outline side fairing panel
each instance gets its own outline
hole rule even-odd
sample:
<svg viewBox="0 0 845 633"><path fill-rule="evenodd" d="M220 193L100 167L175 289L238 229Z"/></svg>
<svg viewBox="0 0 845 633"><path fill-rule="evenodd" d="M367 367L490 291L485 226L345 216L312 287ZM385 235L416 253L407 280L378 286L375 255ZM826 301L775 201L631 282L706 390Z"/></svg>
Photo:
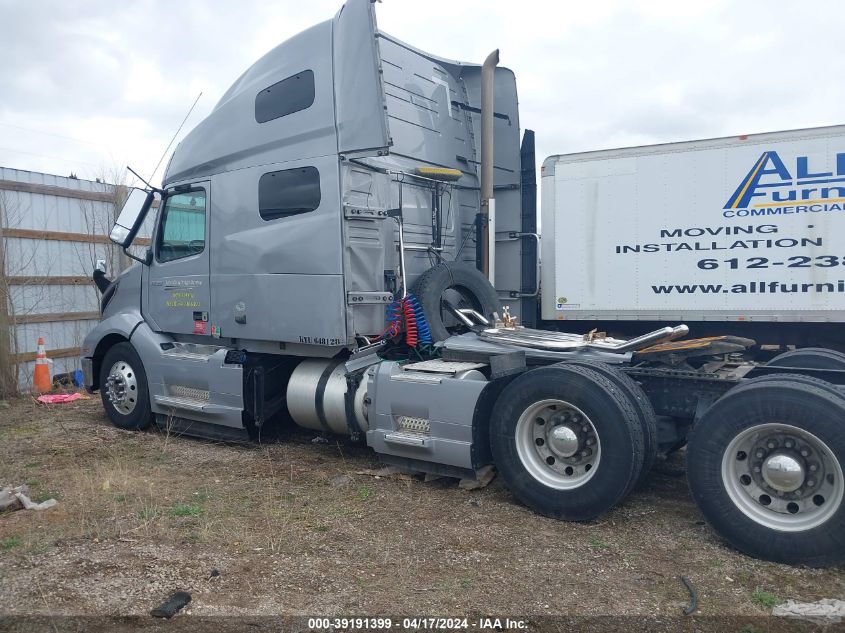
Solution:
<svg viewBox="0 0 845 633"><path fill-rule="evenodd" d="M334 42L333 57L334 61L337 128L337 151L343 155L374 154L386 150L390 142L384 110L384 94L380 73L379 42L376 37L374 4L369 0L349 0L335 18L333 38Z"/></svg>

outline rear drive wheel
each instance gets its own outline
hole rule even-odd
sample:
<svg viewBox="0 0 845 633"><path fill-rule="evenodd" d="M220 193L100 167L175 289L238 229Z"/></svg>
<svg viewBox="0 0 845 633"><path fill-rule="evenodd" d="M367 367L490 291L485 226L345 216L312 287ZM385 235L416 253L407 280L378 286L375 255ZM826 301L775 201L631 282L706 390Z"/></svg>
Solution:
<svg viewBox="0 0 845 633"><path fill-rule="evenodd" d="M632 489L636 488L644 482L654 464L658 449L657 418L650 400L640 385L619 369L606 363L584 360L564 361L561 365L573 365L588 368L615 382L617 386L635 405L643 431L644 441L643 449L644 461L642 469L638 478L632 481Z"/></svg>
<svg viewBox="0 0 845 633"><path fill-rule="evenodd" d="M731 393L736 393L752 387L761 383L780 382L784 382L792 384L803 384L816 387L831 394L845 396L845 388L836 385L816 377L803 374L783 373L777 373L775 374L769 374L751 379L745 380L731 390Z"/></svg>
<svg viewBox="0 0 845 633"><path fill-rule="evenodd" d="M845 370L845 353L823 348L803 348L785 352L777 356L767 363L767 366L831 370Z"/></svg>
<svg viewBox="0 0 845 633"><path fill-rule="evenodd" d="M845 482L842 465L845 454L845 397L831 385L811 379L815 383L766 377L731 390L711 407L693 429L688 449L687 470L692 494L708 521L719 534L738 550L755 557L784 563L822 566L845 563Z"/></svg>
<svg viewBox="0 0 845 633"><path fill-rule="evenodd" d="M151 423L152 419L146 375L140 358L133 346L127 342L121 342L111 347L106 353L101 363L100 380L99 384L102 401L107 414L113 424L119 428L135 430L146 429Z"/></svg>
<svg viewBox="0 0 845 633"><path fill-rule="evenodd" d="M517 499L540 514L564 520L583 521L593 519L622 500L638 477L643 467L643 431L634 401L613 381L589 368L571 365L558 365L532 370L513 380L500 394L491 421L491 447L495 463L505 483Z"/></svg>

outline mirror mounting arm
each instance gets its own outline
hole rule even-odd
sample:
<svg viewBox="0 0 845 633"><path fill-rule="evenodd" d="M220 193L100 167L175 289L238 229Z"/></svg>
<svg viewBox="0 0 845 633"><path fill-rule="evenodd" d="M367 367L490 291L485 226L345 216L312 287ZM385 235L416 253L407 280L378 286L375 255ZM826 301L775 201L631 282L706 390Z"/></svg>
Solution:
<svg viewBox="0 0 845 633"><path fill-rule="evenodd" d="M127 165L127 170L133 174L146 185L152 191L159 194L162 198L165 191L161 189L152 185L135 171Z"/></svg>
<svg viewBox="0 0 845 633"><path fill-rule="evenodd" d="M143 265L148 266L152 263L152 259L153 255L151 249L147 249L144 254L143 257L139 257L131 253L128 248L123 248L123 251L126 256L142 264Z"/></svg>

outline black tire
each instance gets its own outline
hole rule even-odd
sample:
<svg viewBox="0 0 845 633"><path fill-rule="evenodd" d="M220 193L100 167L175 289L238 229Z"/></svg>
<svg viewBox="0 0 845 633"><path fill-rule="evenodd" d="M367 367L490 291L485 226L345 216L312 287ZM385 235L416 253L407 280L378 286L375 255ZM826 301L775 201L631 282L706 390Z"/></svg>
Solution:
<svg viewBox="0 0 845 633"><path fill-rule="evenodd" d="M101 363L99 382L99 388L104 408L111 422L117 427L129 430L142 430L148 428L152 422L153 417L151 412L147 377L141 359L132 345L128 342L122 342L114 345L107 351ZM128 384L125 397L126 409L131 403L132 407L130 411L123 410L111 400L108 381L111 369L120 363L125 363L126 369L121 370L129 377L129 382L134 381L134 385Z"/></svg>
<svg viewBox="0 0 845 633"><path fill-rule="evenodd" d="M838 496L831 494L819 504L816 495L797 500L795 514L768 512L759 504L760 511L747 512L748 507L757 508L753 503L756 493L743 496L743 486L756 485L751 479L733 485L734 493L729 493L730 482L726 482L723 475L723 457L726 464L747 462L752 467L757 457L740 450L736 455L736 462L728 461L733 451L731 444L751 430L772 424L793 427L823 443L829 454L822 479L832 475L843 486L840 475L845 456L845 398L833 385L804 376L765 376L743 384L731 390L716 402L695 425L690 436L687 458L687 476L692 495L708 522L718 534L736 549L751 556L776 562L820 567L845 563L845 503L840 492ZM789 530L770 523L794 517L800 518L805 510L810 512L824 511L823 522ZM784 500L772 494L765 503L786 503L797 493L787 492ZM809 473L802 481L800 491L807 491ZM786 451L785 445L774 450ZM826 483L833 485L832 477Z"/></svg>
<svg viewBox="0 0 845 633"><path fill-rule="evenodd" d="M632 490L640 486L645 480L654 464L658 450L658 435L656 414L648 397L640 385L621 370L608 364L597 361L581 360L569 360L558 364L563 365L573 365L588 368L615 382L618 386L635 405L643 431L644 442L643 451L644 461L640 474L632 482Z"/></svg>
<svg viewBox="0 0 845 633"><path fill-rule="evenodd" d="M802 374L782 373L776 373L745 380L731 390L732 394L746 389L761 383L769 383L774 381L795 384L803 384L816 387L835 395L845 396L845 388L836 385L816 377Z"/></svg>
<svg viewBox="0 0 845 633"><path fill-rule="evenodd" d="M515 379L500 393L491 420L491 448L495 464L507 486L517 499L540 514L559 519L574 521L591 520L611 508L623 499L642 470L644 455L643 431L636 403L616 382L591 369L573 365L557 365L530 370ZM547 483L531 472L530 457L524 462L518 449L520 430L531 429L536 423L532 409L549 400L559 400L580 410L592 425L597 437L598 460L589 478L573 487L566 489ZM562 476L552 472L550 465L548 475L561 481ZM579 437L579 451L584 437L582 433ZM565 466L565 459L555 466Z"/></svg>
<svg viewBox="0 0 845 633"><path fill-rule="evenodd" d="M460 296L460 307L471 307L492 321L492 314L500 309L498 297L494 288L483 274L471 265L459 262L443 262L425 271L412 286L411 291L417 298L423 310L434 342L439 342L451 336L448 323L453 317L446 313L441 303L445 293L450 290Z"/></svg>
<svg viewBox="0 0 845 633"><path fill-rule="evenodd" d="M798 368L832 370L845 370L845 353L823 348L802 348L785 352L777 356L767 363L768 366L791 368Z"/></svg>

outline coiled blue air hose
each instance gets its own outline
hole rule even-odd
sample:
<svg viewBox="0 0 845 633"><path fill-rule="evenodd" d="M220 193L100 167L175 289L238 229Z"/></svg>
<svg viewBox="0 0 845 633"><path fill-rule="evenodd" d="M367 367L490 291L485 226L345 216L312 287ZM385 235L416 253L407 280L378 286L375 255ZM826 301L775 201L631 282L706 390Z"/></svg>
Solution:
<svg viewBox="0 0 845 633"><path fill-rule="evenodd" d="M433 342L423 309L417 298L413 294L409 293L406 298L406 299L410 304L414 313L416 320L418 338L420 343L425 343L430 344Z"/></svg>

